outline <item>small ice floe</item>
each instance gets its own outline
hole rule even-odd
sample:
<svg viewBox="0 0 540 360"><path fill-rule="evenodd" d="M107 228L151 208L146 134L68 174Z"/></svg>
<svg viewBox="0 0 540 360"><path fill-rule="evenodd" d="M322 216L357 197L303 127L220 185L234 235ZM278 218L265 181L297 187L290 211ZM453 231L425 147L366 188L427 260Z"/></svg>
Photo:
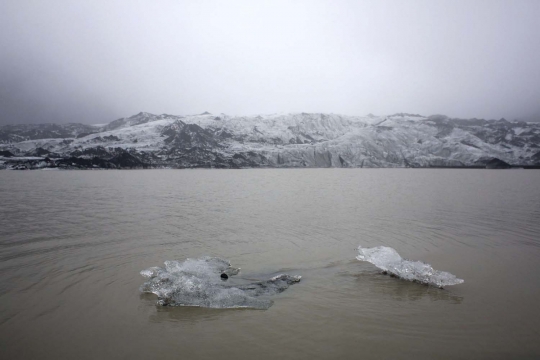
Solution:
<svg viewBox="0 0 540 360"><path fill-rule="evenodd" d="M359 254L356 258L361 261L366 261L371 263L383 271L383 273L403 279L416 282L427 285L436 286L440 288L451 285L461 284L465 280L457 278L454 274L442 271L434 270L431 265L418 261L412 261L404 259L398 254L396 250L390 247L381 246L370 248L363 248L359 245L358 250Z"/></svg>
<svg viewBox="0 0 540 360"><path fill-rule="evenodd" d="M214 257L204 257L197 259L187 259L183 261L166 261L164 267L152 267L141 271L141 275L149 279L140 288L141 292L155 294L158 298L158 305L165 306L193 306L213 308L244 308L267 309L274 303L265 297L285 291L290 285L300 281L301 276L294 276L283 274L273 277L268 280L235 285L228 282L229 277L238 274L240 269L233 268L228 261Z"/></svg>

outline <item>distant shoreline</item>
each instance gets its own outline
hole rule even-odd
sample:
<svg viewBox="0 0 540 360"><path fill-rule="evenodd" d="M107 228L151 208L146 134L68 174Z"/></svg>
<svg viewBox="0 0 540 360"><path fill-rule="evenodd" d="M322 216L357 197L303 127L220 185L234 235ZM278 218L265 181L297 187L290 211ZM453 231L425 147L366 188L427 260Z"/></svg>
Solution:
<svg viewBox="0 0 540 360"><path fill-rule="evenodd" d="M12 163L6 162L2 163L0 159L0 170L59 170L63 171L74 170L194 170L198 169L207 170L236 170L259 169L422 169L453 169L476 170L536 170L540 169L540 165L510 165L509 167L491 168L484 166L442 166L406 167L289 167L285 166L277 167L268 166L246 167L223 167L207 166L203 165L199 166L183 167L162 167L149 165L145 166L112 168L100 167L55 166L44 166L40 167L26 163Z"/></svg>

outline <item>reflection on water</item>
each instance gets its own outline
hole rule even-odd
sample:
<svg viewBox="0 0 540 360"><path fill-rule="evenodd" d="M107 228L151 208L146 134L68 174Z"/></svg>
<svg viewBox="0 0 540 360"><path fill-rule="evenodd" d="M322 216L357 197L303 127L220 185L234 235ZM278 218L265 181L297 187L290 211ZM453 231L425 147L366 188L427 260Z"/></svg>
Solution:
<svg viewBox="0 0 540 360"><path fill-rule="evenodd" d="M251 309L215 309L196 307L169 307L155 306L156 311L148 317L151 322L160 323L166 321L171 321L176 322L176 321L196 323L200 321L214 321L227 316L231 316L233 312L240 311L258 311ZM153 304L155 304L155 295Z"/></svg>
<svg viewBox="0 0 540 360"><path fill-rule="evenodd" d="M441 289L437 287L429 286L391 277L380 272L364 273L353 275L360 286L368 286L378 293L382 296L391 298L398 301L415 301L423 299L428 299L431 301L446 301L453 304L460 304L464 301L464 297L453 294L451 290Z"/></svg>
<svg viewBox="0 0 540 360"><path fill-rule="evenodd" d="M5 359L190 358L326 359L331 358L404 358L427 359L540 357L537 329L540 325L540 275L537 270L540 248L540 171L515 171L371 169L237 170L233 171L134 171L0 172L0 357ZM180 308L156 307L156 296L139 294L140 271L168 260L181 260L216 255L243 269L234 281L243 282L263 280L282 272L302 276L302 282L273 297L274 305L267 310ZM357 246L390 246L406 259L425 262L463 278L465 283L442 290L384 276L370 264L356 261Z"/></svg>

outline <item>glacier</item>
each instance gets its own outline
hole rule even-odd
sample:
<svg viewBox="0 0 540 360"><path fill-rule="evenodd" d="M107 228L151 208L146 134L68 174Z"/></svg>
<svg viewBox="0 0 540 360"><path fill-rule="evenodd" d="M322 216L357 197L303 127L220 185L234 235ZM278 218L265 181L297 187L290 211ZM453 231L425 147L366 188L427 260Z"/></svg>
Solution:
<svg viewBox="0 0 540 360"><path fill-rule="evenodd" d="M420 261L414 261L403 259L396 250L390 247L381 246L370 248L364 248L359 245L358 250L359 254L356 258L361 261L365 261L371 263L384 272L402 279L436 287L442 288L446 286L460 284L465 280L457 278L454 274L442 271L434 270L432 266Z"/></svg>
<svg viewBox="0 0 540 360"><path fill-rule="evenodd" d="M402 113L380 116L356 116L316 113L303 113L239 116L204 114L180 116L165 114L158 115L143 112L129 117L115 120L105 125L59 124L0 125L0 168L42 169L47 168L76 169L175 168L326 167L412 167L486 167L491 160L497 159L503 167L518 166L540 167L540 123L517 121L473 119L456 119L441 115L426 116Z"/></svg>
<svg viewBox="0 0 540 360"><path fill-rule="evenodd" d="M241 308L268 309L274 302L267 297L284 291L291 285L300 281L301 276L293 276L286 274L280 274L265 281L245 282L240 281L235 283L228 280L232 276L238 274L240 269L233 268L227 260L215 257L203 257L196 259L187 259L183 261L165 261L164 267L152 267L141 271L141 275L148 279L140 288L140 292L156 294L158 298L157 304L161 306L191 306L213 308Z"/></svg>

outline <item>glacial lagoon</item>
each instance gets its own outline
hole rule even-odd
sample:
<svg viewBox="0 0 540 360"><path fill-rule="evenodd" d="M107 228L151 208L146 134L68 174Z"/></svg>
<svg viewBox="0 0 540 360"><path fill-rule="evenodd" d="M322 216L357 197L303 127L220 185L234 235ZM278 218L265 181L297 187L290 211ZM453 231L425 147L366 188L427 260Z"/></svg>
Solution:
<svg viewBox="0 0 540 360"><path fill-rule="evenodd" d="M540 172L531 170L357 169L256 169L250 170L177 170L0 172L0 357L7 359L109 359L248 358L267 359L388 358L443 359L468 358L539 358L540 298L540 187ZM146 280L140 272L172 261L182 262L206 256L223 258L239 269L228 284L258 284L284 273L302 280L282 291L255 298L268 305L257 309L218 309L190 306L160 306L156 295L139 291ZM359 248L393 247L402 259L430 264L434 269L449 272L465 282L441 289L383 275L381 268L357 258Z"/></svg>

